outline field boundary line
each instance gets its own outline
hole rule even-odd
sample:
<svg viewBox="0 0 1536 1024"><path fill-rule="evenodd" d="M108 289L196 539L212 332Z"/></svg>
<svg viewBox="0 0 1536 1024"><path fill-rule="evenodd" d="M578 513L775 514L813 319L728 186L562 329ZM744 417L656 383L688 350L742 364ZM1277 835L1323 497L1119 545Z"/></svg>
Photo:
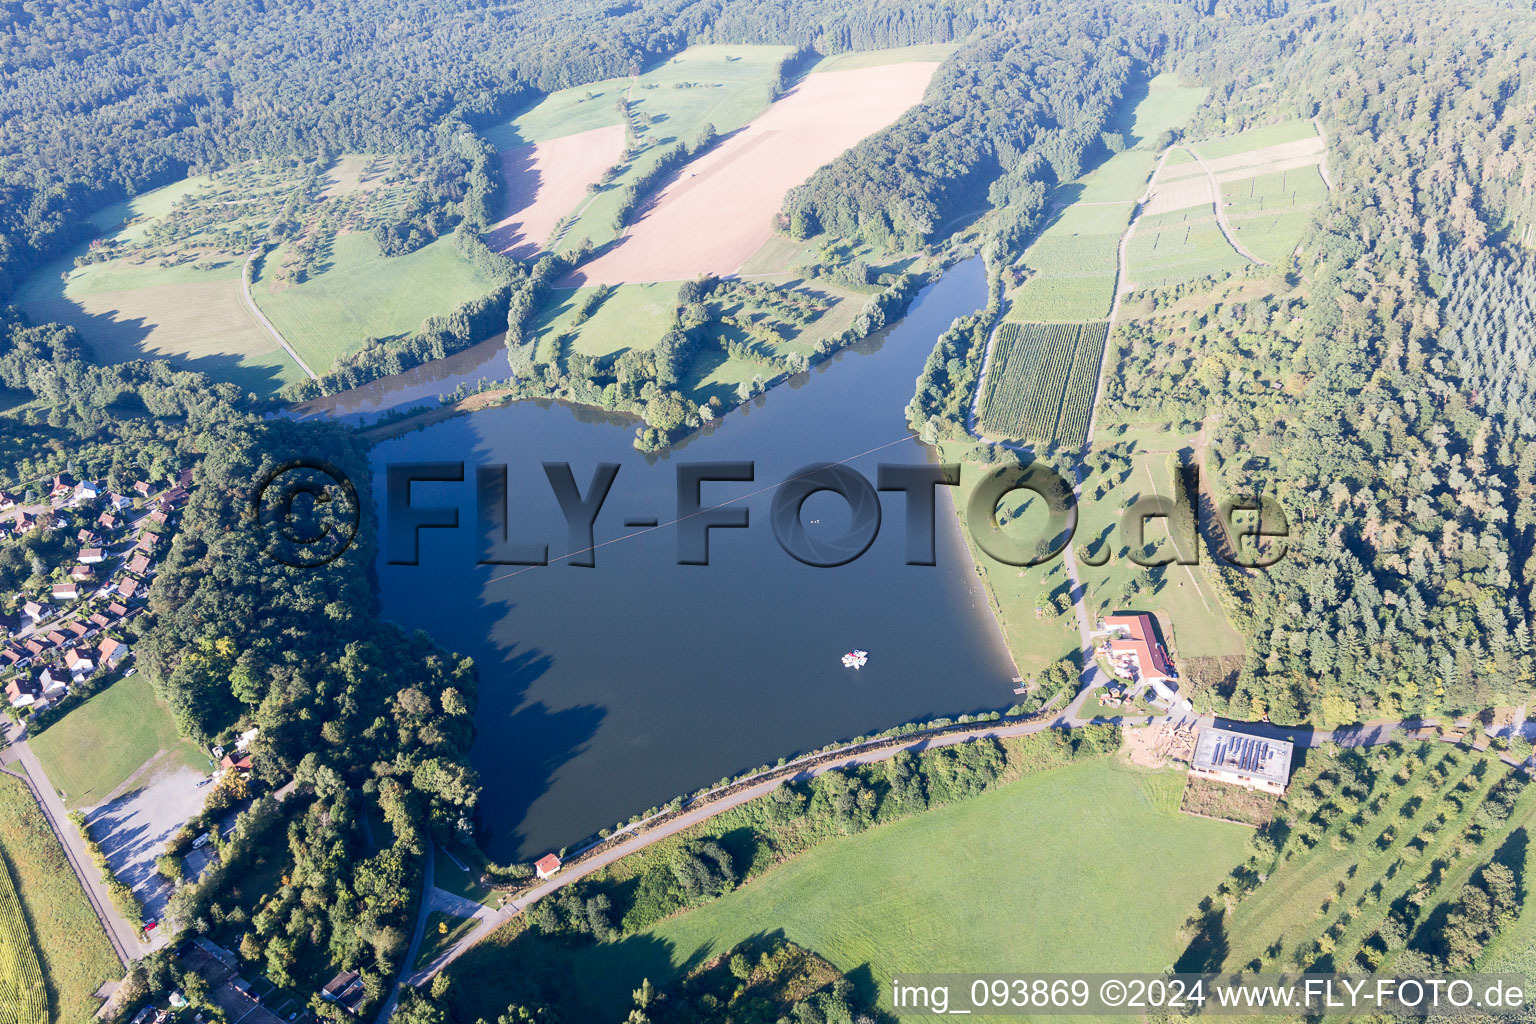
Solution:
<svg viewBox="0 0 1536 1024"><path fill-rule="evenodd" d="M241 281L242 296L247 308L267 334L286 352L311 380L318 380L317 376L286 340L255 303L251 288L254 262L259 254L259 250L254 250L248 254L242 270Z"/></svg>

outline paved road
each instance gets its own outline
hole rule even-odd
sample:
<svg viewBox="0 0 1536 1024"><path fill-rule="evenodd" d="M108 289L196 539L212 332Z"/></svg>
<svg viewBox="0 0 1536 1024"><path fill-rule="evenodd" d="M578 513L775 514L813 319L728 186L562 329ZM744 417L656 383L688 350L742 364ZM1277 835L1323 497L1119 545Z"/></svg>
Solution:
<svg viewBox="0 0 1536 1024"><path fill-rule="evenodd" d="M249 311L262 327L276 343L280 345L309 378L317 380L317 376L290 345L286 341L275 327L256 305L250 288L253 264L259 253L254 251L248 255L242 271L241 286L242 296Z"/></svg>
<svg viewBox="0 0 1536 1024"><path fill-rule="evenodd" d="M67 810L50 783L40 763L24 739L16 739L6 748L3 759L17 761L26 771L25 780L40 803L50 826L53 830L119 958L126 967L131 961L149 952L151 947L141 942L139 933L116 909L76 827L69 818Z"/></svg>
<svg viewBox="0 0 1536 1024"><path fill-rule="evenodd" d="M424 874L416 925L401 969L402 981L413 985L419 982L407 981L407 975L412 971L419 953L431 907L430 897L434 886L435 870L435 843L429 837L426 847L423 866ZM393 1014L399 995L399 986L395 985L383 1005L376 1020L378 1024L385 1024Z"/></svg>
<svg viewBox="0 0 1536 1024"><path fill-rule="evenodd" d="M1250 261L1261 266L1268 266L1268 262L1255 255L1240 242L1235 231L1228 220L1219 184L1213 171L1203 158L1191 147L1180 147L1189 153L1206 174L1213 193L1213 205L1219 227L1226 238L1233 248Z"/></svg>

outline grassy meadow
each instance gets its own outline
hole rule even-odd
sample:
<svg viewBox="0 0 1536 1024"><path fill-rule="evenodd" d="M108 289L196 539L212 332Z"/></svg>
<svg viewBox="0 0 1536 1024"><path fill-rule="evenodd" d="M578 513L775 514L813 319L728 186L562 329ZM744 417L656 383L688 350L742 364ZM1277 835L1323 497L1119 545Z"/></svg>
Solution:
<svg viewBox="0 0 1536 1024"><path fill-rule="evenodd" d="M1241 243L1259 257L1270 262L1284 262L1296 247L1312 219L1314 209L1327 201L1327 190L1316 165L1301 167L1222 183L1222 199L1227 205L1227 216Z"/></svg>
<svg viewBox="0 0 1536 1024"><path fill-rule="evenodd" d="M728 895L613 943L574 947L538 940L541 964L518 962L518 970L587 979L561 1013L574 1020L620 1019L642 978L663 986L705 959L755 934L780 932L880 993L883 1009L891 975L902 970L963 971L989 964L1011 964L1039 970L1160 970L1178 954L1177 929L1196 900L1243 858L1248 829L1177 814L1178 790L1165 773L1144 772L1101 758L1027 776L968 799L845 838L823 842Z"/></svg>
<svg viewBox="0 0 1536 1024"><path fill-rule="evenodd" d="M286 246L268 253L252 286L252 294L260 309L316 373L325 373L339 357L360 349L367 338L385 339L414 333L429 316L447 314L464 302L488 294L496 285L459 254L451 237L446 235L411 253L384 259L371 235L352 232L336 235L318 273L298 284L277 281L272 269L282 264Z"/></svg>
<svg viewBox="0 0 1536 1024"><path fill-rule="evenodd" d="M9 867L10 879L14 880L21 918L32 946L27 950L40 965L47 996L48 1011L36 1024L89 1024L100 1004L92 996L102 983L122 977L122 969L62 849L29 791L19 779L0 776L0 862ZM15 919L0 923L0 948L21 935ZM24 1017L19 1024L34 1024Z"/></svg>
<svg viewBox="0 0 1536 1024"><path fill-rule="evenodd" d="M1227 241L1209 204L1159 214L1143 215L1139 220L1127 252L1129 286L1137 289L1159 287L1220 275L1242 269L1248 263Z"/></svg>
<svg viewBox="0 0 1536 1024"><path fill-rule="evenodd" d="M1224 136L1198 143L1195 147L1200 156L1207 160L1217 160L1254 150L1305 140L1316 136L1316 130L1311 121L1304 119L1292 119L1253 128L1232 135Z"/></svg>
<svg viewBox="0 0 1536 1024"><path fill-rule="evenodd" d="M158 700L145 673L118 681L73 710L28 743L40 760L51 783L64 795L65 804L73 810L95 806L141 768L156 760L168 767L182 765L206 772L209 757L194 744L178 735L170 711Z"/></svg>

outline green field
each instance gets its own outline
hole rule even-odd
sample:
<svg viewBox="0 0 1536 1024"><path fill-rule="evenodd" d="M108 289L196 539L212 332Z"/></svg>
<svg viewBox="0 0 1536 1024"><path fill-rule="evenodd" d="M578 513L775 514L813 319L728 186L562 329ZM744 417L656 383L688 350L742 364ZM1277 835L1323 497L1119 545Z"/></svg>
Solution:
<svg viewBox="0 0 1536 1024"><path fill-rule="evenodd" d="M1203 206L1139 217L1128 251L1128 286L1136 288L1162 287L1176 283L1218 276L1241 269L1248 263L1227 241L1207 203Z"/></svg>
<svg viewBox="0 0 1536 1024"><path fill-rule="evenodd" d="M484 133L486 140L501 150L621 123L620 102L627 98L636 151L607 185L600 189L561 235L557 248L575 248L585 238L600 246L617 236L612 223L621 206L624 187L650 171L673 142L693 143L707 124L723 135L741 127L770 105L776 70L791 48L767 45L704 45L692 47L632 79L611 79L552 93L532 108Z"/></svg>
<svg viewBox="0 0 1536 1024"><path fill-rule="evenodd" d="M1133 209L1133 199L1109 205L1074 205L1066 207L1025 252L1022 261L1031 275L1011 296L1009 320L1051 322L1099 319L1109 316L1115 292L1119 238L1127 226ZM1128 151L1108 162L1106 170L1117 161L1141 163L1145 155Z"/></svg>
<svg viewBox="0 0 1536 1024"><path fill-rule="evenodd" d="M1294 250L1312 219L1314 209L1327 201L1327 189L1316 166L1311 165L1223 183L1221 187L1228 219L1241 243L1262 259L1272 262L1285 261Z"/></svg>
<svg viewBox="0 0 1536 1024"><path fill-rule="evenodd" d="M138 770L156 760L165 767L186 766L206 772L209 758L195 744L178 736L170 711L157 699L145 673L118 681L66 714L60 721L29 741L50 780L72 810L97 805Z"/></svg>
<svg viewBox="0 0 1536 1024"><path fill-rule="evenodd" d="M244 304L240 288L241 259L237 257L208 257L169 268L121 259L73 270L71 260L54 262L30 278L14 299L37 322L54 321L75 325L99 362L114 363L143 359L167 359L182 368L205 372L215 379L229 381L262 396L304 376L301 370L260 326Z"/></svg>
<svg viewBox="0 0 1536 1024"><path fill-rule="evenodd" d="M335 237L331 251L319 273L298 284L276 282L274 268L282 263L287 246L280 247L266 256L251 291L258 305L282 335L318 375L327 372L338 358L361 348L367 338L387 339L414 333L429 316L447 314L466 301L488 294L496 285L459 254L451 237L444 236L411 253L383 259L371 235L346 232Z"/></svg>
<svg viewBox="0 0 1536 1024"><path fill-rule="evenodd" d="M58 843L31 794L20 780L0 776L0 861L8 865L31 946L26 952L40 964L46 991L48 1012L37 1020L57 1024L89 1024L99 1004L92 996L102 983L120 978L123 971ZM0 926L0 957L4 956L7 937L16 934L13 924ZM32 1024L23 1016L20 1024Z"/></svg>
<svg viewBox="0 0 1536 1024"><path fill-rule="evenodd" d="M1158 135L1185 123L1205 100L1206 88L1179 85L1175 76L1163 73L1149 82L1147 92L1126 115L1121 131L1133 147L1112 156L1077 181L1057 190L1068 204L1027 249L1020 262L1029 275L1010 295L1009 320L1059 322L1101 319L1109 316L1116 290L1119 241L1130 221L1136 200L1142 195L1157 163L1158 154L1151 148Z"/></svg>
<svg viewBox="0 0 1536 1024"><path fill-rule="evenodd" d="M1201 157L1207 160L1215 160L1249 151L1303 140L1316 136L1316 130L1311 121L1304 119L1294 119L1249 129L1239 133L1198 143L1196 149Z"/></svg>
<svg viewBox="0 0 1536 1024"><path fill-rule="evenodd" d="M980 796L852 837L827 841L733 893L623 941L574 951L572 975L590 979L588 1019L617 1019L642 977L663 984L685 967L760 932L778 931L850 973L866 965L884 1001L894 971L964 971L995 963L1027 965L1029 970L1159 970L1177 954L1176 929L1195 901L1242 857L1248 829L1179 815L1168 808L1159 779L1100 759L1026 777Z"/></svg>
<svg viewBox="0 0 1536 1024"><path fill-rule="evenodd" d="M1085 443L1107 331L1107 323L1069 324L1022 324L1010 320L999 326L982 404L981 423L988 435L1032 440L1077 448Z"/></svg>
<svg viewBox="0 0 1536 1024"><path fill-rule="evenodd" d="M542 359L563 358L573 352L595 357L616 355L630 349L648 350L656 345L673 323L679 282L649 284L623 284L610 289L582 324L573 326L578 308L598 290L594 287L554 290L533 326Z"/></svg>
<svg viewBox="0 0 1536 1024"><path fill-rule="evenodd" d="M814 73L845 71L912 62L941 62L958 48L959 43L938 43L896 48L844 52L823 57L809 70Z"/></svg>
<svg viewBox="0 0 1536 1024"><path fill-rule="evenodd" d="M417 328L425 313L398 330L367 330L399 324L396 312L447 312L463 298L485 293L468 266L448 247L451 269L440 253L392 267L373 252L366 231L393 218L415 182L414 165L397 158L349 154L320 171L297 160L248 161L209 175L192 177L99 210L89 220L101 231L100 248L84 245L32 275L14 297L31 318L75 325L101 362L161 358L266 396L305 375L248 309L240 285L246 254L263 245L273 221L285 214L305 227L268 260L279 260L302 246L311 256L314 280L291 289L304 296L286 304L279 298L270 318L287 317L298 336L295 346L318 373L328 369L337 352L352 350L369 332L381 336ZM338 313L329 307L383 309L382 323ZM438 290L449 302L421 299L426 289ZM277 264L270 261L265 274L270 288ZM376 277L383 287L367 287Z"/></svg>

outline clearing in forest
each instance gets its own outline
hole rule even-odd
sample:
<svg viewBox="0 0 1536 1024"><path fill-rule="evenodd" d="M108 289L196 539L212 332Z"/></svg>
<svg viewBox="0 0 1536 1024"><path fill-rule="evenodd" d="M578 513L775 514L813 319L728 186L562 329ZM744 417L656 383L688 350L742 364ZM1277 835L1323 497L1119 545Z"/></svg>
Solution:
<svg viewBox="0 0 1536 1024"><path fill-rule="evenodd" d="M732 274L757 252L772 235L772 222L788 191L864 137L889 124L920 99L938 64L928 60L808 75L760 117L687 164L651 202L622 239L576 273L587 284L684 280L703 274Z"/></svg>
<svg viewBox="0 0 1536 1024"><path fill-rule="evenodd" d="M469 261L448 246L446 260L434 257L427 290L415 285L413 320L404 326L397 320L347 331L352 312L377 300L364 289L337 286L343 277L351 286L375 276L398 293L401 277L418 278L420 269L384 259L366 233L401 219L426 169L415 159L349 154L322 168L295 158L254 161L177 182L100 210L89 219L101 235L30 277L14 298L34 320L73 324L101 362L164 359L265 396L306 375L260 326L242 297L241 278L247 254L267 246L277 224L286 240L266 257L255 301L285 336L293 328L300 337L287 339L317 372L328 370L337 354L356 350L370 333L382 336L416 329L426 315L452 312L455 296L486 292ZM284 301L269 309L266 297L274 283L316 310L308 315L326 321L320 339L306 338L302 324L285 323Z"/></svg>
<svg viewBox="0 0 1536 1024"><path fill-rule="evenodd" d="M1317 208L1326 202L1328 188L1324 172L1326 145L1311 121L1298 119L1255 128L1235 135L1194 144L1197 162L1166 169L1159 177L1160 193L1156 213L1213 202L1211 179L1215 180L1222 211L1239 244L1261 259L1273 263L1285 261L1299 243Z"/></svg>
<svg viewBox="0 0 1536 1024"><path fill-rule="evenodd" d="M1153 148L1161 134L1186 122L1203 101L1207 92L1203 87L1180 85L1175 76L1163 73L1146 84L1146 92L1122 117L1117 134L1128 147L1111 155L1090 172L1052 193L1056 211L1014 268L1008 316L1009 320L1054 322L1095 320L1110 316L1118 280L1119 245L1135 211L1135 207L1157 165L1158 152Z"/></svg>

